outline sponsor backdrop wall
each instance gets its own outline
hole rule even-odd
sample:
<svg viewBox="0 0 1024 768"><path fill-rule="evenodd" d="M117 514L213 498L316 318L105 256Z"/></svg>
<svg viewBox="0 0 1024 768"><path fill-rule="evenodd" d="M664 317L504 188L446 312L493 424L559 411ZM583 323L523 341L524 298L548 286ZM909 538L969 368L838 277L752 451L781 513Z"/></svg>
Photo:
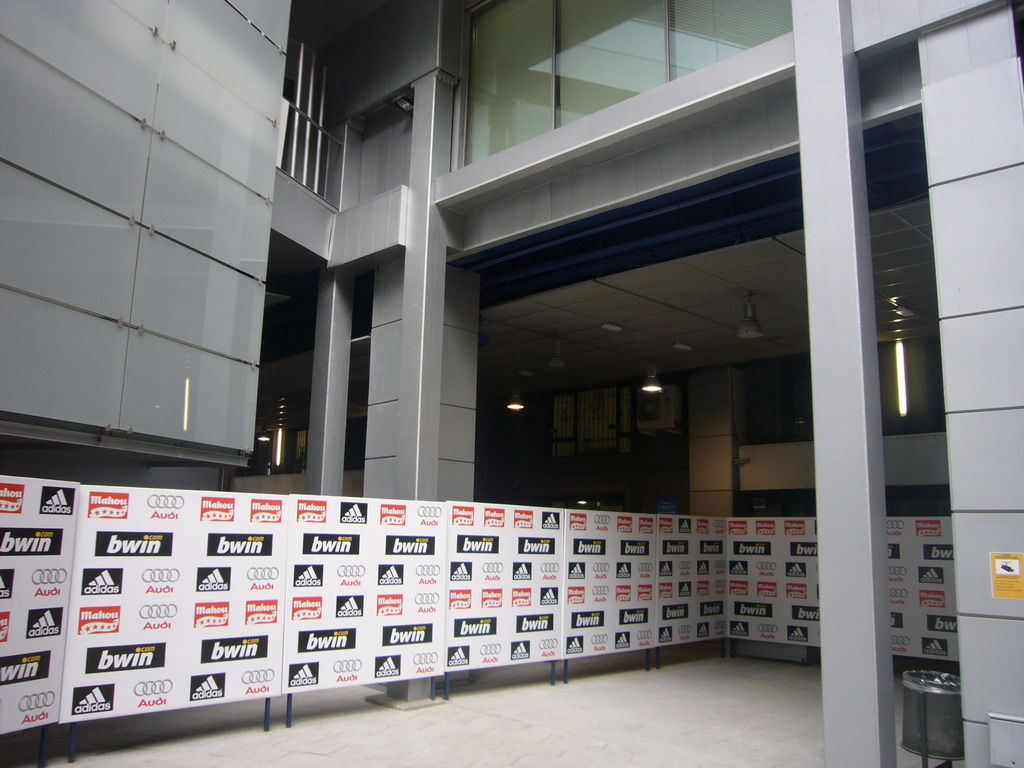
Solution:
<svg viewBox="0 0 1024 768"><path fill-rule="evenodd" d="M560 657L562 581L561 572L563 510L453 502L448 505L448 540L446 648L446 669L453 670L554 660Z"/></svg>
<svg viewBox="0 0 1024 768"><path fill-rule="evenodd" d="M0 476L0 734L57 721L60 710L60 687L68 619L69 577L73 564L76 504L80 491L76 484L59 481L18 478Z"/></svg>
<svg viewBox="0 0 1024 768"><path fill-rule="evenodd" d="M284 658L285 692L345 685L362 685L433 676L444 672L440 654L443 640L442 572L446 559L445 506L441 503L300 496L289 498L288 617Z"/></svg>
<svg viewBox="0 0 1024 768"><path fill-rule="evenodd" d="M725 636L726 519L668 515L660 515L658 519L657 566L658 594L657 634L659 646L719 638Z"/></svg>
<svg viewBox="0 0 1024 768"><path fill-rule="evenodd" d="M81 490L61 720L71 721L281 694L283 572L285 564L283 498L168 490L83 486Z"/></svg>

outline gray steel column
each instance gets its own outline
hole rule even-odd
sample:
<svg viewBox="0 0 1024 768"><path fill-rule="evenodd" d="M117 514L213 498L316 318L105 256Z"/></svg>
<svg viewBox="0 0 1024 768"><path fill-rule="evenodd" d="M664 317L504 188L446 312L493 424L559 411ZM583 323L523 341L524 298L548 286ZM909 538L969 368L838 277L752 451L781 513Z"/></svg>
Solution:
<svg viewBox="0 0 1024 768"><path fill-rule="evenodd" d="M814 413L814 427L819 550L825 761L828 768L847 766L896 766L895 725L886 579L885 507L876 334L857 63L853 52L850 0L793 0L797 96L805 225Z"/></svg>
<svg viewBox="0 0 1024 768"><path fill-rule="evenodd" d="M409 183L409 198L402 300L401 353L399 367L399 414L397 428L398 457L394 467L394 488L399 497L433 500L438 498L438 474L442 356L447 240L440 212L433 203L433 181L439 175L450 170L450 159L454 82L438 70L414 82L414 102Z"/></svg>
<svg viewBox="0 0 1024 768"><path fill-rule="evenodd" d="M309 493L339 495L343 492L344 457L348 404L348 392L351 351L353 284L352 276L337 270L323 269L320 278L316 326L306 470L306 488Z"/></svg>

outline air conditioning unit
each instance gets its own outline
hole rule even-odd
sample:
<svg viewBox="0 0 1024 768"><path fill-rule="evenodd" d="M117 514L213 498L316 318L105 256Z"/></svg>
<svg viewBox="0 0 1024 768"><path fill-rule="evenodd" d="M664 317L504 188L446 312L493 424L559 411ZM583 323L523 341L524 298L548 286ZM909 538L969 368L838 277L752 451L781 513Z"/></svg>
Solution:
<svg viewBox="0 0 1024 768"><path fill-rule="evenodd" d="M680 385L665 385L662 392L658 393L639 392L637 406L637 430L643 432L654 432L658 430L680 430L682 423L682 389Z"/></svg>

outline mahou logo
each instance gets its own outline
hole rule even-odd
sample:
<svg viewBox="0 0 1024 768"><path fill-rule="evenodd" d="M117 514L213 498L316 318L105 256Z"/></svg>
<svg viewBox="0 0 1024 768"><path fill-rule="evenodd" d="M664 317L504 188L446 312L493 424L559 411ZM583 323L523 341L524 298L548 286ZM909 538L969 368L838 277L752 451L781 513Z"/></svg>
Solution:
<svg viewBox="0 0 1024 768"><path fill-rule="evenodd" d="M481 607L486 608L501 608L503 603L503 589L482 589Z"/></svg>
<svg viewBox="0 0 1024 768"><path fill-rule="evenodd" d="M728 533L731 535L747 536L747 520L728 520Z"/></svg>
<svg viewBox="0 0 1024 768"><path fill-rule="evenodd" d="M925 536L942 536L942 531L941 520L937 519L920 519L916 521L916 535L920 537Z"/></svg>
<svg viewBox="0 0 1024 768"><path fill-rule="evenodd" d="M585 601L585 587L581 586L569 586L567 589L567 602L570 604L583 604Z"/></svg>
<svg viewBox="0 0 1024 768"><path fill-rule="evenodd" d="M204 522L233 522L235 511L235 500L231 497L205 497L201 497L200 508L200 520Z"/></svg>
<svg viewBox="0 0 1024 768"><path fill-rule="evenodd" d="M519 528L532 529L533 525L533 511L516 509L514 512L514 527Z"/></svg>
<svg viewBox="0 0 1024 768"><path fill-rule="evenodd" d="M472 591L468 589L451 589L449 592L449 608L458 610L471 608L472 602Z"/></svg>
<svg viewBox="0 0 1024 768"><path fill-rule="evenodd" d="M314 597L293 597L291 607L291 619L295 621L310 620L320 620L322 617L322 597L316 596Z"/></svg>
<svg viewBox="0 0 1024 768"><path fill-rule="evenodd" d="M283 518L283 500L279 499L252 499L250 505L250 522L257 523L280 523Z"/></svg>
<svg viewBox="0 0 1024 768"><path fill-rule="evenodd" d="M755 523L755 529L756 535L775 536L776 524L774 520L757 520Z"/></svg>
<svg viewBox="0 0 1024 768"><path fill-rule="evenodd" d="M513 588L512 593L512 607L530 607L532 604L532 588Z"/></svg>
<svg viewBox="0 0 1024 768"><path fill-rule="evenodd" d="M23 484L9 483L0 483L0 513L6 513L17 514L22 512L25 491Z"/></svg>
<svg viewBox="0 0 1024 768"><path fill-rule="evenodd" d="M120 606L104 606L80 608L78 624L78 634L90 634L117 633L119 629L120 615Z"/></svg>
<svg viewBox="0 0 1024 768"><path fill-rule="evenodd" d="M102 492L90 492L87 514L87 518L120 519L128 519L129 493Z"/></svg>
<svg viewBox="0 0 1024 768"><path fill-rule="evenodd" d="M380 508L380 524L393 526L398 525L404 526L406 523L406 506L394 504L382 504Z"/></svg>
<svg viewBox="0 0 1024 768"><path fill-rule="evenodd" d="M7 642L10 628L10 611L4 611L0 613L0 642Z"/></svg>
<svg viewBox="0 0 1024 768"><path fill-rule="evenodd" d="M255 600L246 602L245 625L258 625L276 623L278 618L278 600Z"/></svg>
<svg viewBox="0 0 1024 768"><path fill-rule="evenodd" d="M633 529L633 519L629 516L619 515L617 518L617 532L632 533Z"/></svg>
<svg viewBox="0 0 1024 768"><path fill-rule="evenodd" d="M790 599L807 599L808 594L807 585L804 583L786 583L786 597Z"/></svg>
<svg viewBox="0 0 1024 768"><path fill-rule="evenodd" d="M401 615L403 611L403 594L383 594L377 596L377 604L376 615L380 616Z"/></svg>
<svg viewBox="0 0 1024 768"><path fill-rule="evenodd" d="M505 510L500 508L488 508L490 507L484 509L484 525L487 527L504 527L505 514Z"/></svg>
<svg viewBox="0 0 1024 768"><path fill-rule="evenodd" d="M637 588L637 595L639 600L644 601L649 601L653 599L653 584L640 584Z"/></svg>
<svg viewBox="0 0 1024 768"><path fill-rule="evenodd" d="M654 530L654 518L650 517L639 517L639 532L642 534L653 534Z"/></svg>
<svg viewBox="0 0 1024 768"><path fill-rule="evenodd" d="M196 603L194 607L194 627L200 629L228 626L229 620L229 602L205 602L201 603Z"/></svg>
<svg viewBox="0 0 1024 768"><path fill-rule="evenodd" d="M452 524L462 526L470 526L474 525L475 515L475 509L471 506L467 506L453 505L451 515Z"/></svg>
<svg viewBox="0 0 1024 768"><path fill-rule="evenodd" d="M297 522L316 523L322 523L326 522L327 512L327 502L323 500L305 499L297 499L296 518Z"/></svg>
<svg viewBox="0 0 1024 768"><path fill-rule="evenodd" d="M784 523L784 530L786 535L806 535L806 525L804 520L786 520Z"/></svg>
<svg viewBox="0 0 1024 768"><path fill-rule="evenodd" d="M574 512L570 512L569 526L569 530L578 530L585 531L587 527L587 517L585 513Z"/></svg>

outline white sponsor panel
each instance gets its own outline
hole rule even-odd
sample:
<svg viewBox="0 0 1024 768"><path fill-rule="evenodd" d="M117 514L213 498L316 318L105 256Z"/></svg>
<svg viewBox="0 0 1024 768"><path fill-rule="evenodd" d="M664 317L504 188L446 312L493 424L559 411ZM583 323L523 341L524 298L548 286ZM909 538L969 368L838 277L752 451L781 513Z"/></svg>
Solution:
<svg viewBox="0 0 1024 768"><path fill-rule="evenodd" d="M726 520L719 518L667 515L661 515L658 519L655 571L657 604L655 619L656 641L658 645L680 644L724 637L726 629L725 603L726 597Z"/></svg>
<svg viewBox="0 0 1024 768"><path fill-rule="evenodd" d="M285 560L284 497L161 489L84 486L80 490L80 512L70 608L62 722L281 695Z"/></svg>
<svg viewBox="0 0 1024 768"><path fill-rule="evenodd" d="M776 643L810 646L820 646L820 617L818 596L816 522L813 518L733 518L728 520L727 561L728 637Z"/></svg>
<svg viewBox="0 0 1024 768"><path fill-rule="evenodd" d="M59 716L64 647L67 635L70 582L73 560L77 500L81 491L77 484L60 481L0 476L0 734L55 722Z"/></svg>
<svg viewBox="0 0 1024 768"><path fill-rule="evenodd" d="M950 517L887 517L886 522L888 590L890 609L891 648L894 655L957 661L959 657L953 543Z"/></svg>
<svg viewBox="0 0 1024 768"><path fill-rule="evenodd" d="M560 659L560 643L564 581L561 576L564 511L546 508L455 502L448 503L448 559L444 605L447 612L445 656L446 669L452 671Z"/></svg>
<svg viewBox="0 0 1024 768"><path fill-rule="evenodd" d="M284 692L352 685L367 685L439 675L444 671L442 656L444 564L446 552L444 504L433 502L293 495L288 501L289 524L286 639L284 657Z"/></svg>

